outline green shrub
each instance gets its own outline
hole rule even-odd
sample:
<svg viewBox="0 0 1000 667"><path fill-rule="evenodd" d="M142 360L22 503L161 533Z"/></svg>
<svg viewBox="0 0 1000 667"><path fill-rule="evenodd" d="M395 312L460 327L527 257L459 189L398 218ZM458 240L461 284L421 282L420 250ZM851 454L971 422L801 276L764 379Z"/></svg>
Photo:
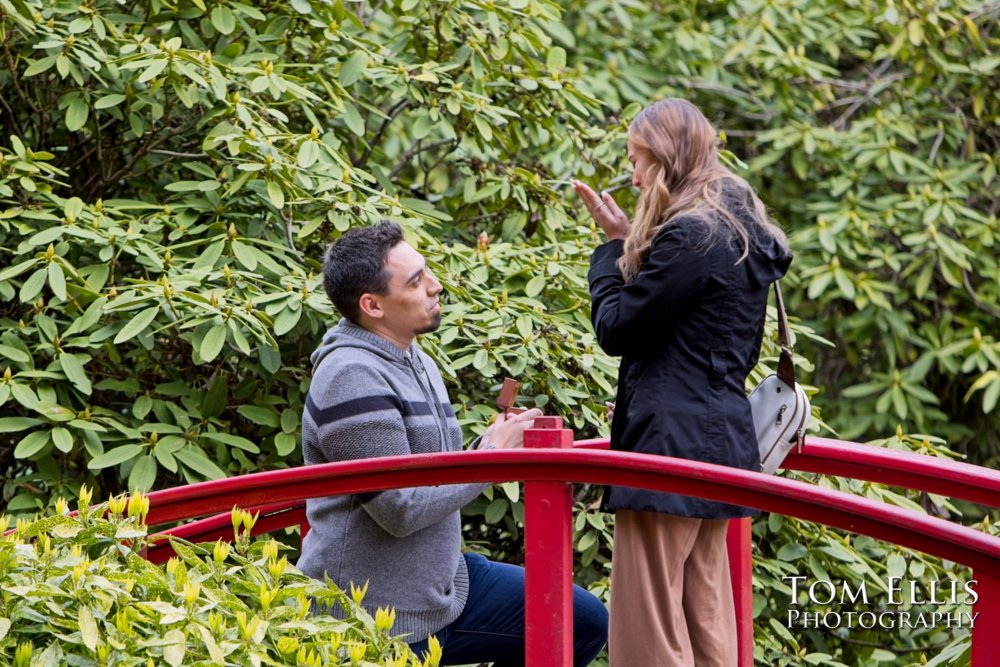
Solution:
<svg viewBox="0 0 1000 667"><path fill-rule="evenodd" d="M247 539L252 516L234 510L235 542L201 546L174 540L177 555L164 566L153 565L140 556L148 541L144 520L149 501L138 494L110 499L109 503L88 508L85 489L79 513L71 516L64 501L57 502L57 513L34 520L18 520L16 528L0 538L0 655L4 663L24 667L40 665L294 665L385 665L393 667L436 665L441 655L433 649L423 662L390 633L394 612L380 609L373 618L358 605L363 591L352 591L353 599L334 586L303 576L280 555L276 541ZM344 620L309 612L311 600L345 610ZM0 518L0 529L6 529L10 517Z"/></svg>
<svg viewBox="0 0 1000 667"><path fill-rule="evenodd" d="M796 259L784 289L791 313L810 325L798 329L803 379L815 384L831 426L850 439L883 438L897 428L945 437L949 446L981 464L997 459L1000 382L996 177L1000 150L1000 98L994 93L1000 43L995 7L972 0L933 3L755 0L678 3L521 0L456 3L416 0L370 3L277 0L259 6L243 2L0 0L0 348L0 454L8 512L27 517L87 483L105 492L166 486L296 464L310 353L335 316L317 280L321 247L349 226L387 215L402 221L449 291L443 329L423 342L440 364L468 434L481 429L503 374L520 378L525 401L562 416L583 437L608 432L602 405L613 394L616 364L596 347L587 321L586 258L599 236L564 187L575 176L612 189L629 207L623 132L636 107L664 94L690 97L725 131L729 146L752 166L746 173L790 232ZM495 554L519 559L523 508L516 484L492 489L469 509L467 536ZM611 521L592 512L577 517L580 580L598 585L607 575ZM765 572L789 562L777 557L785 543L812 544L817 529L790 521L756 528L763 540L760 592L772 606L781 599ZM880 662L838 642L828 652L856 665ZM764 623L757 643L781 654L788 642ZM765 341L764 362L774 353L773 327ZM593 509L593 493L580 491L580 506ZM851 484L851 492L882 493Z"/></svg>
<svg viewBox="0 0 1000 667"><path fill-rule="evenodd" d="M299 425L310 368L308 357L335 316L318 277L323 247L348 227L388 216L400 220L449 291L443 332L425 341L451 382L465 422L483 428L484 410L503 374L518 375L527 399L593 433L603 426L603 401L611 394L615 364L596 349L586 314L585 262L596 231L575 221L575 204L564 200L560 183L570 176L612 169L590 152L607 137L621 135L622 125L591 127L600 106L547 31L558 29L558 4L532 1L483 5L408 0L366 8L358 3L282 1L258 8L246 3L92 2L82 5L31 0L0 0L0 30L6 66L0 72L0 112L5 130L0 149L0 454L8 461L3 496L11 512L28 515L86 484L101 491L144 490L280 467L299 462Z"/></svg>

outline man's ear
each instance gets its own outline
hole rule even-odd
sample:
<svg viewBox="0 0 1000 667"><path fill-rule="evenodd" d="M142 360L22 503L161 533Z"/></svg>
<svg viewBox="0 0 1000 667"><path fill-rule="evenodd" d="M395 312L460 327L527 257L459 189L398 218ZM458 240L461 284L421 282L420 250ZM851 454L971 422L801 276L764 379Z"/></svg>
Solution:
<svg viewBox="0 0 1000 667"><path fill-rule="evenodd" d="M373 319L380 319L384 317L385 312L382 307L378 296L368 293L364 293L359 300L359 307L362 314Z"/></svg>

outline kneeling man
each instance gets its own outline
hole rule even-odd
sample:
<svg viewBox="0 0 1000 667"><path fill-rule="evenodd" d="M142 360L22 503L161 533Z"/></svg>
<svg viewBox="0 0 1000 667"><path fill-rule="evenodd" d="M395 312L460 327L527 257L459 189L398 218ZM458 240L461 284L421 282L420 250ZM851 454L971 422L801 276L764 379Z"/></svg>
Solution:
<svg viewBox="0 0 1000 667"><path fill-rule="evenodd" d="M375 457L461 450L462 435L436 363L415 345L417 335L433 331L441 324L440 285L419 252L405 242L399 225L384 221L376 226L351 229L329 248L324 263L324 285L329 298L344 318L324 336L323 344L312 354L313 374L303 418L302 439L306 465ZM524 665L524 569L462 552L460 508L481 494L484 483L389 490L376 493L319 498L306 501L310 530L304 540L298 567L313 578L328 576L340 587L369 585L363 604L371 609L389 606L397 611L393 631L404 634L417 654L426 649L428 635L436 635L443 648L443 665L493 662L495 667ZM587 666L606 643L608 615L603 603L582 588L574 587L574 666ZM507 418L501 414L475 445L480 449L521 447L525 431L542 412L535 409Z"/></svg>

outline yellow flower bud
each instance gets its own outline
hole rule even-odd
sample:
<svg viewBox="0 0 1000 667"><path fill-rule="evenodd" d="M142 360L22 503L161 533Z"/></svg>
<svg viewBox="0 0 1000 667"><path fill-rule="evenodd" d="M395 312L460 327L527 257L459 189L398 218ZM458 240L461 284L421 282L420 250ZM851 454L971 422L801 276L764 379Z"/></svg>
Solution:
<svg viewBox="0 0 1000 667"><path fill-rule="evenodd" d="M367 591L369 582L367 580L362 588L357 588L354 583L355 582L350 582L350 592L353 600L355 604L360 605Z"/></svg>
<svg viewBox="0 0 1000 667"><path fill-rule="evenodd" d="M425 667L438 667L442 656L442 647L436 637L432 635L428 639L428 648L423 665Z"/></svg>
<svg viewBox="0 0 1000 667"><path fill-rule="evenodd" d="M208 614L208 622L209 628L215 637L220 637L225 628L226 624L225 619L221 613L213 611Z"/></svg>
<svg viewBox="0 0 1000 667"><path fill-rule="evenodd" d="M14 664L15 667L29 667L33 649L32 642L28 641L19 643L15 651Z"/></svg>
<svg viewBox="0 0 1000 667"><path fill-rule="evenodd" d="M280 560L269 560L268 566L269 574L276 579L280 578L285 571L288 563L287 558L283 556Z"/></svg>
<svg viewBox="0 0 1000 667"><path fill-rule="evenodd" d="M227 559L231 550L231 546L229 543L219 539L216 543L213 550L213 560L217 563L221 563Z"/></svg>
<svg viewBox="0 0 1000 667"><path fill-rule="evenodd" d="M256 615L248 621L245 613L241 611L236 614L237 621L240 629L240 634L244 640L248 640L252 638L259 626L260 620Z"/></svg>
<svg viewBox="0 0 1000 667"><path fill-rule="evenodd" d="M116 497L114 496L109 497L108 506L109 512L113 515L120 515L125 511L127 504L126 495L122 494Z"/></svg>
<svg viewBox="0 0 1000 667"><path fill-rule="evenodd" d="M82 510L90 505L92 498L92 490L85 484L81 486L78 496L79 500L78 508Z"/></svg>
<svg viewBox="0 0 1000 667"><path fill-rule="evenodd" d="M261 606L264 611L268 611L277 594L277 590L273 590L267 587L265 583L262 582L259 589L259 598Z"/></svg>
<svg viewBox="0 0 1000 667"><path fill-rule="evenodd" d="M132 495L128 500L127 507L127 516L130 518L138 518L139 522L144 522L145 518L148 513L149 501L140 492L136 491Z"/></svg>
<svg viewBox="0 0 1000 667"><path fill-rule="evenodd" d="M200 584L196 582L188 582L183 586L183 591L185 602L189 607L194 605L200 594Z"/></svg>
<svg viewBox="0 0 1000 667"><path fill-rule="evenodd" d="M352 665L358 664L364 657L367 651L367 644L364 642L351 642L349 645L348 652Z"/></svg>
<svg viewBox="0 0 1000 667"><path fill-rule="evenodd" d="M375 619L375 626L378 633L387 634L393 626L396 614L395 609L388 609L380 607L376 610Z"/></svg>
<svg viewBox="0 0 1000 667"><path fill-rule="evenodd" d="M279 652L284 655L289 655L294 653L298 650L299 644L298 640L296 638L289 636L281 636L277 642L277 648Z"/></svg>

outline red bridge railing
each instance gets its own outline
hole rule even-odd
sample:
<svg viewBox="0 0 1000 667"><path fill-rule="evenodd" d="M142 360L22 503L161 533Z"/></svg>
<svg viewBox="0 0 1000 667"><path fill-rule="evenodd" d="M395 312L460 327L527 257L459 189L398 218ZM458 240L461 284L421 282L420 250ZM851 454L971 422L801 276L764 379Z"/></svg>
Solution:
<svg viewBox="0 0 1000 667"><path fill-rule="evenodd" d="M979 613L972 635L972 657L975 667L1000 665L1000 645L993 640L1000 629L1000 538L913 511L792 480L703 463L642 454L602 451L608 441L582 441L572 448L572 432L562 428L559 418L545 418L526 434L525 450L466 452L359 460L260 473L150 493L150 526L225 511L235 506L263 511L254 532L265 532L304 522L305 498L435 484L523 480L525 484L525 532L527 580L527 654L529 666L571 665L571 524L570 481L611 484L679 493L743 505L826 524L955 561L973 569L979 596L973 611ZM824 439L810 439L801 453L794 454L785 462L788 468L835 474L919 489L1000 507L1000 472L931 457ZM740 666L753 665L750 602L749 520L742 520L730 527L730 550L740 626ZM194 540L224 537L232 531L226 514L163 532ZM173 554L168 544L150 547L149 558L160 562Z"/></svg>

